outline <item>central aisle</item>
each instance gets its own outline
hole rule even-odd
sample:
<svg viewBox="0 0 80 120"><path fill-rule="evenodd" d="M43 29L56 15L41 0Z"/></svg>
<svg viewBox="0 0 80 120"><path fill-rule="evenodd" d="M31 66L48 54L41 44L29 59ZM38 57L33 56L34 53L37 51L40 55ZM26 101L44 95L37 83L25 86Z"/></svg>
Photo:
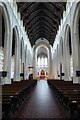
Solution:
<svg viewBox="0 0 80 120"><path fill-rule="evenodd" d="M64 109L56 98L51 89L48 85L46 80L41 80L37 82L37 85L36 85L28 99L26 100L25 101L22 105L18 111L15 116L17 118L68 118L68 116L66 112L65 113Z"/></svg>

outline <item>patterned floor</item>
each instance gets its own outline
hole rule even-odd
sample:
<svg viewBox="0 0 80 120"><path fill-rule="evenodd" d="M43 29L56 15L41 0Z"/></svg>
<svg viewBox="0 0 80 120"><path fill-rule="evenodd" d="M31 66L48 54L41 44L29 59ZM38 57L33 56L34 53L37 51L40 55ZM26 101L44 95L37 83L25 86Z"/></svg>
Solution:
<svg viewBox="0 0 80 120"><path fill-rule="evenodd" d="M68 115L64 109L56 98L54 94L50 88L49 87L46 80L42 80L38 81L38 82L36 86L33 90L29 98L26 100L25 101L20 108L16 113L14 117L15 118L68 118Z"/></svg>

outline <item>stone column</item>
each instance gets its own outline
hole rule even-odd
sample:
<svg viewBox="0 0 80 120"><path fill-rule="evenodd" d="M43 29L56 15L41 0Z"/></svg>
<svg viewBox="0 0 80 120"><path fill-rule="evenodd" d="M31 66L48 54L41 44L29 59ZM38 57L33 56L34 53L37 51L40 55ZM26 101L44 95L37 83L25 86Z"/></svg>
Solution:
<svg viewBox="0 0 80 120"><path fill-rule="evenodd" d="M69 57L69 48L67 43L65 46L65 80L70 80L69 76L70 78L70 74L68 73L70 73L69 68L69 63L70 65L69 60L70 62Z"/></svg>
<svg viewBox="0 0 80 120"><path fill-rule="evenodd" d="M50 73L50 78L52 78L52 57L51 50L49 50L49 62L50 68L50 72L49 75Z"/></svg>
<svg viewBox="0 0 80 120"><path fill-rule="evenodd" d="M65 59L66 55L65 52L66 54L65 47L65 38L64 36L63 45L63 62L64 72L65 76L64 74L64 81L66 77L65 78L66 74L66 70L65 72L66 66L66 57Z"/></svg>
<svg viewBox="0 0 80 120"><path fill-rule="evenodd" d="M21 80L20 77L20 40L19 38L18 47L18 80L20 81Z"/></svg>
<svg viewBox="0 0 80 120"><path fill-rule="evenodd" d="M7 32L5 36L5 40L4 49L4 58L3 71L7 71L7 77L4 78L4 84L11 84L11 60L12 50L11 52L12 46L12 30L8 31L7 29Z"/></svg>
<svg viewBox="0 0 80 120"><path fill-rule="evenodd" d="M37 78L37 53L35 51L35 78Z"/></svg>
<svg viewBox="0 0 80 120"><path fill-rule="evenodd" d="M78 83L79 82L80 84L80 77L77 77L76 75L76 71L80 71L80 54L79 56L80 52L80 48L78 39L78 35L77 30L75 34L74 32L74 36L73 40L74 38L73 47L74 47L73 52L73 81L74 83ZM76 42L75 40L76 38Z"/></svg>
<svg viewBox="0 0 80 120"><path fill-rule="evenodd" d="M32 62L33 66L33 78L35 78L35 51L33 47L33 64Z"/></svg>
<svg viewBox="0 0 80 120"><path fill-rule="evenodd" d="M15 64L14 77L14 81L20 81L20 66L19 68L20 64L20 49L19 45L20 41L19 42L18 34L16 34L15 47Z"/></svg>
<svg viewBox="0 0 80 120"><path fill-rule="evenodd" d="M59 56L59 52L58 45L57 45L56 58L57 63L56 61L57 70L57 79L61 79L60 78L58 75L60 75L59 62L59 58L60 60Z"/></svg>
<svg viewBox="0 0 80 120"><path fill-rule="evenodd" d="M65 75L64 80L67 80L67 67L66 56L67 58L66 54L65 43L64 45L64 69Z"/></svg>
<svg viewBox="0 0 80 120"><path fill-rule="evenodd" d="M24 63L21 62L21 73L23 73L23 75L24 75ZM20 77L21 80L24 80L24 77L25 76Z"/></svg>
<svg viewBox="0 0 80 120"><path fill-rule="evenodd" d="M21 58L22 62L21 60L21 73L23 73L24 76L24 58L25 60L24 48L24 41L22 39L22 50L21 54L22 52ZM23 75L23 78L21 79L24 79L24 77Z"/></svg>
<svg viewBox="0 0 80 120"><path fill-rule="evenodd" d="M80 4L80 2L77 8L76 13L74 17L74 20L71 27L72 27L71 36L72 34L72 42L73 40L72 44L73 56L73 83L80 83L80 75L79 78L76 74L76 71L80 71L80 46L79 33L79 22L80 10L80 6L79 8Z"/></svg>
<svg viewBox="0 0 80 120"><path fill-rule="evenodd" d="M19 44L18 40L14 40L16 41L15 50L15 62L14 75L14 81L20 81L20 77L19 66L20 66L19 59L20 61L19 52Z"/></svg>
<svg viewBox="0 0 80 120"><path fill-rule="evenodd" d="M25 49L24 60L24 80L28 79L27 78L27 48ZM28 57L29 57L29 56L28 55Z"/></svg>

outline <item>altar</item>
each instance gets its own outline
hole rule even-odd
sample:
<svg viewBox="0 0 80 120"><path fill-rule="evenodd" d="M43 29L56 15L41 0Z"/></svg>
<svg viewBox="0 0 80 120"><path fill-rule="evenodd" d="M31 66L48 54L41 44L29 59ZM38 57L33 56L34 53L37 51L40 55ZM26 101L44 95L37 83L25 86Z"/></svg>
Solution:
<svg viewBox="0 0 80 120"><path fill-rule="evenodd" d="M48 77L48 73L43 70L41 70L40 73L39 72L37 78L41 80L42 79L47 79Z"/></svg>

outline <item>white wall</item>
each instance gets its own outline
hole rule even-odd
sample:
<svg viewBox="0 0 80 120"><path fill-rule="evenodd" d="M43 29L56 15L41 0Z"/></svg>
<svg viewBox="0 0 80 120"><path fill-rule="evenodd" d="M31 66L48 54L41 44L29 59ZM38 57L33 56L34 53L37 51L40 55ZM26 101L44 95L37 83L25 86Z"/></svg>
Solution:
<svg viewBox="0 0 80 120"><path fill-rule="evenodd" d="M71 3L67 3L66 7L66 11L64 11L63 15L63 19L61 21L61 25L60 23L59 30L58 29L57 33L54 44L53 45L53 73L56 79L57 78L58 78L57 74L57 70L59 70L60 73L60 70L58 68L60 67L60 63L62 60L63 66L63 72L65 72L65 70L64 70L67 64L67 66L70 64L72 64L68 67L70 67L70 72L67 68L67 72L69 72L69 76L65 77L67 78L63 77L63 79L70 80L71 80L70 76L73 72L77 70L74 66L76 57L74 57L74 54L73 49L75 49L75 44L73 38L74 40L74 33L73 28L74 22L73 22L76 9L78 3L76 2L69 2ZM68 53L67 55L66 52L66 48L67 46L67 53L68 51L68 46L69 48L68 44L66 44L66 47L65 44L66 43L68 42L65 40L68 40L68 38L66 39L66 33L65 35L66 31L66 28L67 24L70 28L71 32L71 39L72 45L71 43L72 47L72 57L70 59L72 59L72 63L70 63L69 62L69 58L67 63L66 57L67 59L68 57ZM60 43L61 38L62 38L63 44L63 57L62 55L60 51L61 51L62 47ZM73 79L74 79L73 81L79 82L78 80L76 81L77 77L74 78L74 73L73 75ZM77 36L75 41L77 44L77 38L78 40ZM76 63L78 66L77 60ZM57 51L57 47L58 45L58 49ZM80 5L78 6L79 8L80 6ZM66 56L64 55L66 54Z"/></svg>
<svg viewBox="0 0 80 120"><path fill-rule="evenodd" d="M19 36L18 40L19 42L18 47L20 47L20 44L23 37L24 45L24 54L26 52L27 56L26 54L27 59L26 57L27 65L28 65L29 60L28 62L28 57L30 57L30 64L32 61L32 57L29 56L33 56L33 50L31 46L30 42L28 38L27 33L25 30L24 26L23 25L23 20L22 22L21 17L19 11L17 14L17 7L16 3L12 1L11 2L9 1L8 3L8 0L5 0L3 3L7 11L8 17L10 21L10 26L9 26L11 30L10 33L11 31L11 38L10 38L12 42L13 27L14 29L16 27L18 31ZM12 67L10 68L11 72L11 79L13 77L13 73L14 69ZM0 52L0 57L0 61L3 61L1 59L5 59L1 57L5 56L3 54L3 53ZM10 58L12 62L11 61L11 66L14 66L14 59L12 58ZM2 64L4 63L0 62L0 69L2 70ZM25 67L26 71L26 75L27 73L28 72L26 68L27 68L27 66ZM10 48L10 52L11 54L11 49L12 47ZM12 46L12 45L10 42L10 46ZM29 55L27 52L27 51L29 51ZM26 48L27 45L27 50ZM24 55L23 57L25 58ZM20 59L19 60L20 62Z"/></svg>

